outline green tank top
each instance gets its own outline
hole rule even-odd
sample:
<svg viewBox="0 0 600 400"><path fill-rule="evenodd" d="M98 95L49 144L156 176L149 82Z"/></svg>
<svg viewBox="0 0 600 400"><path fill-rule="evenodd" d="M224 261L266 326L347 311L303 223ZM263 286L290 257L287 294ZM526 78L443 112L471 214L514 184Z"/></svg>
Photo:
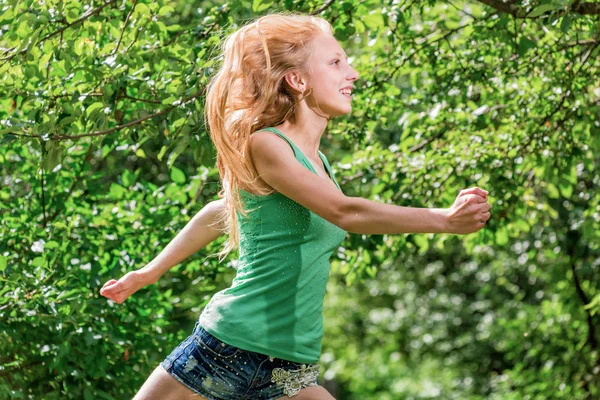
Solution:
<svg viewBox="0 0 600 400"><path fill-rule="evenodd" d="M291 361L303 363L316 363L320 357L323 332L322 308L330 266L329 260L334 250L338 248L346 235L345 231L278 192L261 197L241 190L241 196L248 211L247 218L238 213L240 241L237 273L230 287L215 294L200 316L200 324L210 333L225 343L243 349ZM316 174L312 164L288 138L275 128L265 128L288 142L300 163ZM318 152L329 175L337 187L341 190L324 155Z"/></svg>

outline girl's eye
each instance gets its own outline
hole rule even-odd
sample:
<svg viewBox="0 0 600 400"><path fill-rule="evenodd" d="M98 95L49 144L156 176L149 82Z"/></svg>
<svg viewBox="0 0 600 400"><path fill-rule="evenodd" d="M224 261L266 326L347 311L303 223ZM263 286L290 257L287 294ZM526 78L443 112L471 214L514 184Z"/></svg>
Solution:
<svg viewBox="0 0 600 400"><path fill-rule="evenodd" d="M339 58L338 60L335 60L332 64L338 65L340 62Z"/></svg>

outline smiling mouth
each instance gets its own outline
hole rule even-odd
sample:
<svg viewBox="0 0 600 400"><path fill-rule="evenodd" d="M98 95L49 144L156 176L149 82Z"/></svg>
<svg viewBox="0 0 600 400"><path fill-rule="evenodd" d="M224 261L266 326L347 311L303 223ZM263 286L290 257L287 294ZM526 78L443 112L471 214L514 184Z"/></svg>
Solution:
<svg viewBox="0 0 600 400"><path fill-rule="evenodd" d="M339 91L341 92L340 93L345 96L347 97L351 97L352 93L352 90L350 89L343 89Z"/></svg>

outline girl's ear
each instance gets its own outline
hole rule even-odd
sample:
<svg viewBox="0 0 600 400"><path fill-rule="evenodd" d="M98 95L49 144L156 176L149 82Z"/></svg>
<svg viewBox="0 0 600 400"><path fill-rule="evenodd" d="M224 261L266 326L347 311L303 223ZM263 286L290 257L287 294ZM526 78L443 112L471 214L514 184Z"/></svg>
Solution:
<svg viewBox="0 0 600 400"><path fill-rule="evenodd" d="M284 76L285 81L289 88L298 93L303 93L306 89L306 83L304 78L298 70L293 70Z"/></svg>

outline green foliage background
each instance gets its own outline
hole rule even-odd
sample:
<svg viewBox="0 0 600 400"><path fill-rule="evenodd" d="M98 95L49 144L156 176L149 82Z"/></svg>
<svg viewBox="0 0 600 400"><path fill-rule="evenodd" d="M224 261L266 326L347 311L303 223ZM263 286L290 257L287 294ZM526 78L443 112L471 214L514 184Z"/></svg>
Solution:
<svg viewBox="0 0 600 400"><path fill-rule="evenodd" d="M339 399L600 399L599 323L600 209L600 56L600 3L568 0L405 1L401 0L321 1L74 1L0 1L0 398L87 399L130 399L156 365L188 334L210 295L228 285L235 272L230 266L233 257L221 264L208 256L220 248L222 238L119 306L97 293L104 282L147 263L219 189L214 153L202 118L204 88L218 65L218 45L225 35L255 16L284 10L316 13L328 19L360 75L352 115L330 122L322 147L332 162L346 194L404 206L449 207L460 189L477 185L489 190L493 216L484 230L474 235L349 235L333 259L326 303L322 383Z"/></svg>

